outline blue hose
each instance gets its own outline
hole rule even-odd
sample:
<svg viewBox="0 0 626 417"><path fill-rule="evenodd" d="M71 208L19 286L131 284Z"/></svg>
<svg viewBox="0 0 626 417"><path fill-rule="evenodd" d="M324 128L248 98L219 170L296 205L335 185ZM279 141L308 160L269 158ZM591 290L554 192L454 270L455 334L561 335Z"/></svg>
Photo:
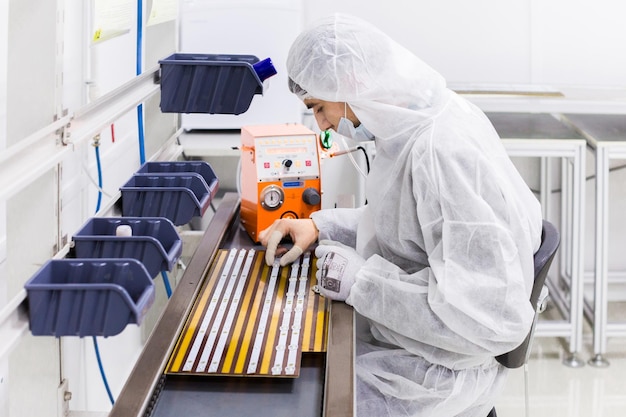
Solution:
<svg viewBox="0 0 626 417"><path fill-rule="evenodd" d="M137 44L136 67L136 75L140 75L142 72L141 62L142 52L142 43L143 11L143 0L137 0ZM103 366L96 336L92 337L95 352L102 380L108 396L112 406L115 402ZM141 103L137 108L137 113L139 141L139 151L141 164L145 163L145 148L144 137L143 114L143 106ZM96 213L100 210L102 198L102 170L99 151L99 145L96 145L95 148L98 173L98 184L99 188L96 209ZM171 294L171 289L166 275L163 276L166 283L166 291L168 291L168 299Z"/></svg>
<svg viewBox="0 0 626 417"><path fill-rule="evenodd" d="M113 406L114 403L114 399L108 383L108 381L103 367L96 336L92 337L95 352L102 380L108 395L110 401ZM102 191L103 181L102 168L100 156L99 151L99 143L95 147L96 158L98 177L98 184L99 188L98 193L98 198L96 208L96 214L100 209L102 198Z"/></svg>
<svg viewBox="0 0 626 417"><path fill-rule="evenodd" d="M98 178L98 194L97 203L95 211L96 213L100 210L102 199L102 189L103 185L102 170L101 161L99 151L99 144L98 144L96 145L95 146L95 153L97 166Z"/></svg>
<svg viewBox="0 0 626 417"><path fill-rule="evenodd" d="M142 46L143 24L143 0L137 0L137 28L136 51L136 75L138 76L142 74ZM139 150L140 162L143 166L146 160L145 153L144 122L143 121L143 104L139 104L137 108L138 137L139 139Z"/></svg>
<svg viewBox="0 0 626 417"><path fill-rule="evenodd" d="M102 363L99 351L98 343L96 337L97 336L92 336L93 343L100 372L107 394L112 405L114 405L115 401L109 386L105 373Z"/></svg>
<svg viewBox="0 0 626 417"><path fill-rule="evenodd" d="M168 298L170 298L172 294L172 291L167 273L165 271L161 271L161 275L163 280L166 292Z"/></svg>

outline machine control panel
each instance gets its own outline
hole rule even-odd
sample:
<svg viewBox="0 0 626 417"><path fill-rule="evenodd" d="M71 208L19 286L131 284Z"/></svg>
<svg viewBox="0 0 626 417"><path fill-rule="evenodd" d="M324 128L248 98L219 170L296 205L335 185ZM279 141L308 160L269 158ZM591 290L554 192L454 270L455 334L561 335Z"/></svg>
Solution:
<svg viewBox="0 0 626 417"><path fill-rule="evenodd" d="M271 225L277 219L284 218L292 219L307 218L314 212L321 209L320 161L318 138L314 132L302 125L296 124L284 124L282 125L259 125L242 127L241 200L241 221L249 235L256 241L260 232Z"/></svg>
<svg viewBox="0 0 626 417"><path fill-rule="evenodd" d="M255 138L255 152L257 172L257 178L261 181L274 181L286 178L315 178L319 176L319 163L317 149L317 143L315 135L307 136L282 136L271 137Z"/></svg>

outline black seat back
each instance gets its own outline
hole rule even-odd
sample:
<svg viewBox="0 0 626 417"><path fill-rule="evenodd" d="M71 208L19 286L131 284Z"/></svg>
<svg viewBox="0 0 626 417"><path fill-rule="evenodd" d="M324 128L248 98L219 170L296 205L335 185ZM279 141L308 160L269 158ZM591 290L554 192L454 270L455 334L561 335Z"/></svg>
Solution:
<svg viewBox="0 0 626 417"><path fill-rule="evenodd" d="M508 368L517 368L521 366L526 362L530 349L535 326L537 319L539 305L538 304L539 297L542 291L547 275L549 269L560 243L560 234L553 224L544 219L542 227L542 241L540 247L534 256L534 272L535 278L530 298L530 302L536 312L530 332L520 346L509 352L496 357L497 361Z"/></svg>

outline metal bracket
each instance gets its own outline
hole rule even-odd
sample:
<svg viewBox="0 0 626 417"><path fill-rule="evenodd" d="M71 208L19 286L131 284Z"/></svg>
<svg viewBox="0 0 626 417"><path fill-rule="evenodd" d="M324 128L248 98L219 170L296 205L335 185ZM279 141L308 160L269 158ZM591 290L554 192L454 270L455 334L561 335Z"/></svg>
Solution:
<svg viewBox="0 0 626 417"><path fill-rule="evenodd" d="M72 394L69 390L69 385L67 379L63 379L57 389L57 417L65 417L69 416L69 402L72 398Z"/></svg>

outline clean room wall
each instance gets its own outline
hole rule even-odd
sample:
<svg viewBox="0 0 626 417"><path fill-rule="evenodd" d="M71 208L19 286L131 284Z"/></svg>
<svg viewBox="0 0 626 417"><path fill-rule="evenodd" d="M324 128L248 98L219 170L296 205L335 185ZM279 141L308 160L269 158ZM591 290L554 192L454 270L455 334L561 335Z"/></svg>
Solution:
<svg viewBox="0 0 626 417"><path fill-rule="evenodd" d="M569 85L603 87L626 87L626 54L621 53L626 33L623 17L626 13L626 4L617 0L601 0L590 2L559 0L544 1L538 0L477 0L469 2L454 0L395 0L384 2L349 0L318 0L303 3L305 24L333 12L351 13L374 23L443 74L450 84L467 83L543 84L558 86Z"/></svg>
<svg viewBox="0 0 626 417"><path fill-rule="evenodd" d="M8 5L8 22L6 86L7 111L6 124L6 147L14 145L24 138L52 122L56 113L57 94L55 73L56 63L56 24L57 2L38 2L18 0L9 0ZM57 178L56 170L51 170L6 202L7 235L7 248L4 275L8 299L14 297L23 287L30 274L34 273L45 260L53 255L57 240L56 227L56 207L57 195L55 190ZM8 365L2 379L8 390L6 409L10 410L8 416L47 415L48 404L56 400L56 387L59 378L58 343L52 339L44 341L27 336L19 342L8 358ZM32 401L32 393L37 393L38 401Z"/></svg>
<svg viewBox="0 0 626 417"><path fill-rule="evenodd" d="M19 143L64 113L73 114L91 102L135 77L135 27L124 35L97 45L91 45L90 8L92 1L74 0L9 0L0 4L0 150ZM0 203L0 312L22 290L25 282L70 239L72 235L95 211L97 190L92 181L97 176L94 149L90 142L70 146L57 167L36 175L29 184ZM51 337L36 337L26 334L12 346L1 345L10 352L0 358L0 417L56 417L60 394L57 387L63 378L68 379L72 396L71 407L76 410L107 411L110 407L99 373L90 339L64 338L63 342ZM139 166L136 110L115 121L116 139L114 143L108 127L101 134L101 153L105 191L102 207L116 195L119 187ZM127 331L102 341L100 348L108 378L115 395L119 392L140 351L145 335L136 325ZM146 129L146 158L150 159L165 146L177 129L177 115L161 115L157 98L149 100L144 107ZM145 70L155 67L158 59L177 50L176 22L167 21L146 28L144 35ZM146 11L150 9L152 1L148 0L143 3ZM157 299L162 299L163 288L157 288ZM151 314L158 316L161 310L153 307ZM27 151L18 156L28 158Z"/></svg>
<svg viewBox="0 0 626 417"><path fill-rule="evenodd" d="M8 49L8 2L2 1L0 4L0 154L6 147L6 128L7 88L6 81ZM0 200L0 310L6 302L8 298L7 293L6 253L6 202ZM8 357L0 358L0 415L8 415L8 398L9 396L8 385L5 381L5 377L8 373Z"/></svg>

